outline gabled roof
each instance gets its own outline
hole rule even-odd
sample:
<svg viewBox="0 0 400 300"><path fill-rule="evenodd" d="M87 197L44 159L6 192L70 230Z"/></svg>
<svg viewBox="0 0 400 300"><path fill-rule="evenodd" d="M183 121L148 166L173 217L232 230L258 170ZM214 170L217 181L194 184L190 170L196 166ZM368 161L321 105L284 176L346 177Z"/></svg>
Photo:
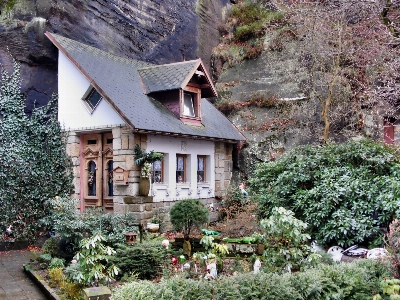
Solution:
<svg viewBox="0 0 400 300"><path fill-rule="evenodd" d="M91 84L135 132L143 132L176 136L184 136L203 139L244 140L245 138L229 120L204 98L201 104L202 126L193 126L185 124L161 103L146 94L142 86L147 84L152 90L157 86L161 86L173 88L187 83L188 77L198 69L196 65L202 67L202 62L198 60L160 66L164 73L174 68L180 71L175 74L179 79L175 82L171 74L164 83L157 84L149 79L156 78L149 75L154 70L155 65L137 60L118 57L112 54L53 33L46 32L46 35L52 42L81 72ZM141 80L138 69L140 69L145 80Z"/></svg>
<svg viewBox="0 0 400 300"><path fill-rule="evenodd" d="M201 71L208 86L205 92L203 88L202 93L207 95L204 97L211 97L217 94L211 83L211 80L204 68L200 59L175 63L139 68L138 70L145 88L145 93L148 94L155 92L178 89L182 89L187 85L189 81L196 72L197 71Z"/></svg>

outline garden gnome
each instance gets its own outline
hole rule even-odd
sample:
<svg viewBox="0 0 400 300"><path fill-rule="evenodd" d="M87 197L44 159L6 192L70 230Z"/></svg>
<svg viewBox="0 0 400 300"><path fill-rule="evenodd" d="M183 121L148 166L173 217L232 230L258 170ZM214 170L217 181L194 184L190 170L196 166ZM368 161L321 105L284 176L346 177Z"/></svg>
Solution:
<svg viewBox="0 0 400 300"><path fill-rule="evenodd" d="M246 192L245 187L243 183L242 182L239 186L240 190L244 197L247 197L248 195L247 190Z"/></svg>
<svg viewBox="0 0 400 300"><path fill-rule="evenodd" d="M189 236L187 235L185 235L183 245L183 253L188 259L191 255L191 245L189 240Z"/></svg>
<svg viewBox="0 0 400 300"><path fill-rule="evenodd" d="M259 258L258 257L255 261L254 266L254 274L258 274L260 272L261 262Z"/></svg>

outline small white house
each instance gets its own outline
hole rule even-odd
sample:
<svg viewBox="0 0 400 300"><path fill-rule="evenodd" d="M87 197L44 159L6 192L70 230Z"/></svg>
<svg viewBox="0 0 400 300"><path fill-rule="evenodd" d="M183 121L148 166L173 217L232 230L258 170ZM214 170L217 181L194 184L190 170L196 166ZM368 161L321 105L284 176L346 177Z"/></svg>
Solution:
<svg viewBox="0 0 400 300"><path fill-rule="evenodd" d="M69 135L67 150L73 160L75 196L81 200L81 209L91 206L103 207L105 211L136 212L141 219L150 218L154 207L170 206L176 201L189 198L208 199L224 196L231 178L232 166L232 150L244 137L229 120L204 98L215 97L217 93L200 59L163 65L156 65L131 59L122 58L70 39L49 32L45 34L59 50L58 71L58 92L59 96L58 119ZM134 146L139 145L144 150L164 153L164 159L153 164L151 186L148 197L137 197L139 188L140 167L135 165Z"/></svg>

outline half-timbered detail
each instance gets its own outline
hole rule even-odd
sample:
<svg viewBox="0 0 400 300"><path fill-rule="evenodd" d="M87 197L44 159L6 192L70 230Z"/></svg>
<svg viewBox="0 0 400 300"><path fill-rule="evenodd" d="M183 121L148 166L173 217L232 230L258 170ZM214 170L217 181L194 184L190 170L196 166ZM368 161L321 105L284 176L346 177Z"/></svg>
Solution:
<svg viewBox="0 0 400 300"><path fill-rule="evenodd" d="M74 163L74 194L80 201L81 210L90 207L102 207L104 211L134 212L139 220L151 219L153 207L170 207L174 202L182 199L197 198L206 203L211 203L224 196L232 175L232 151L237 142L245 140L243 136L211 103L204 99L217 96L215 88L200 59L161 65L155 65L145 62L118 57L95 48L52 33L45 34L59 50L59 103L58 119L69 135L67 149ZM139 184L142 180L140 167L135 165L134 145L138 145L146 152L154 151L164 153L164 160L153 162L148 181L150 185L148 195L139 196Z"/></svg>

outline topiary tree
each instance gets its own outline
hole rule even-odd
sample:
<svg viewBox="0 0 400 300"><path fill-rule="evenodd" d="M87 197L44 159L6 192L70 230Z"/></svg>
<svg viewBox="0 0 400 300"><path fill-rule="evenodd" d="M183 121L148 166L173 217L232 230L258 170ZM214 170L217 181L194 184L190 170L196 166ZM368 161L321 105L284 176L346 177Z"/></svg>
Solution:
<svg viewBox="0 0 400 300"><path fill-rule="evenodd" d="M25 105L25 98L21 91L20 64L14 60L14 72L10 74L2 68L0 86L0 113L1 117L0 128L0 208L0 233L11 225L13 238L20 239L35 239L40 224L36 221L45 215L44 201L58 195L69 195L72 189L72 182L71 161L66 152L66 136L63 132L57 120L57 97L53 96L48 105L34 109L31 116L27 116L24 111Z"/></svg>
<svg viewBox="0 0 400 300"><path fill-rule="evenodd" d="M400 202L400 172L399 155L394 148L366 139L358 141L352 141L341 144L328 144L324 146L306 146L297 148L283 156L277 161L259 164L250 181L250 186L253 193L253 198L257 200L259 205L259 216L263 218L268 217L274 207L279 206L292 210L297 218L309 224L309 232L320 243L328 245L337 244L343 246L348 246L358 243L368 242L380 245L382 236L379 228L386 227L393 217L398 217Z"/></svg>
<svg viewBox="0 0 400 300"><path fill-rule="evenodd" d="M183 230L184 236L190 236L190 231L193 226L199 227L204 223L208 222L209 218L209 211L199 200L195 199L188 199L179 201L171 208L170 215L170 220L175 230L179 231Z"/></svg>

